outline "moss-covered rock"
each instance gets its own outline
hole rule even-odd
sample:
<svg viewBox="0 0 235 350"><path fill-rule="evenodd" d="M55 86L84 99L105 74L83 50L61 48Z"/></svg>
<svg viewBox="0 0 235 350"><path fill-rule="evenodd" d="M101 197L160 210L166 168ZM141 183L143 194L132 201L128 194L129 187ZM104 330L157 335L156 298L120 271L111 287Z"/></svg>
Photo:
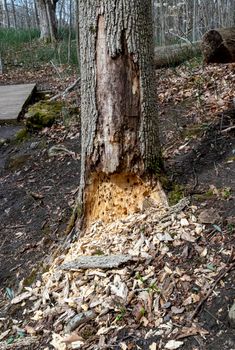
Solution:
<svg viewBox="0 0 235 350"><path fill-rule="evenodd" d="M41 101L37 103L30 107L26 115L26 125L27 129L32 130L39 130L45 127L48 127L52 126L56 119L57 119L61 116L61 112L63 105L63 103L55 101Z"/></svg>

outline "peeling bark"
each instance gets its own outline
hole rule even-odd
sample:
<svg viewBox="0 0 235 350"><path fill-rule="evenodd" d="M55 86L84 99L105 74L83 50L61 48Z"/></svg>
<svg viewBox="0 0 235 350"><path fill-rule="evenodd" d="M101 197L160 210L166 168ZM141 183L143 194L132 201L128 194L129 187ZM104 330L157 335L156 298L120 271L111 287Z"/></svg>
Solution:
<svg viewBox="0 0 235 350"><path fill-rule="evenodd" d="M81 103L82 125L82 165L79 201L85 204L85 215L90 217L89 221L100 218L104 219L110 215L110 219L139 210L145 196L149 196L151 185L146 183L146 176L159 169L161 161L161 154L158 133L158 127L155 84L154 57L151 4L151 0L146 1L138 0L81 0L79 6L81 73ZM125 198L128 192L129 207ZM135 186L142 190L134 191Z"/></svg>

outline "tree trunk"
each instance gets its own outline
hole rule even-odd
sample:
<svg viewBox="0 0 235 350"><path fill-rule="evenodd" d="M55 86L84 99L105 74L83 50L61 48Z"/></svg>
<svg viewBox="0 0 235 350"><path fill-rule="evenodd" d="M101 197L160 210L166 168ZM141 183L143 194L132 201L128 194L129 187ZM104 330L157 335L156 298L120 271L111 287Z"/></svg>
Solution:
<svg viewBox="0 0 235 350"><path fill-rule="evenodd" d="M160 47L156 47L155 50L154 56L155 68L159 68L177 65L183 62L200 54L201 52L201 48L200 46L201 42L197 42L190 44L186 44L172 45Z"/></svg>
<svg viewBox="0 0 235 350"><path fill-rule="evenodd" d="M81 106L82 128L82 156L80 189L79 198L86 224L98 219L106 222L121 216L141 210L146 197L151 197L150 201L158 200L161 193L157 181L155 191L151 192L154 184L147 181L147 176L153 180L152 174L160 171L162 163L158 132L158 128L153 51L151 0L80 0L79 7L80 41L81 73Z"/></svg>
<svg viewBox="0 0 235 350"><path fill-rule="evenodd" d="M40 30L40 38L44 41L48 42L52 42L56 41L57 35L56 11L56 1L50 0L37 0L37 5L39 18Z"/></svg>
<svg viewBox="0 0 235 350"><path fill-rule="evenodd" d="M202 41L202 50L204 57L204 61L207 63L226 63L235 62L235 27L228 28L214 29L209 31L203 36Z"/></svg>
<svg viewBox="0 0 235 350"><path fill-rule="evenodd" d="M8 5L6 0L4 0L2 1L3 7L3 27L8 28L10 28L10 20L9 16Z"/></svg>
<svg viewBox="0 0 235 350"><path fill-rule="evenodd" d="M57 27L56 10L56 6L57 0L46 0L46 6L48 21L49 25L50 37L50 41L52 42L56 42L57 38Z"/></svg>
<svg viewBox="0 0 235 350"><path fill-rule="evenodd" d="M14 0L11 0L12 14L13 26L16 30L17 27L16 14L16 12Z"/></svg>

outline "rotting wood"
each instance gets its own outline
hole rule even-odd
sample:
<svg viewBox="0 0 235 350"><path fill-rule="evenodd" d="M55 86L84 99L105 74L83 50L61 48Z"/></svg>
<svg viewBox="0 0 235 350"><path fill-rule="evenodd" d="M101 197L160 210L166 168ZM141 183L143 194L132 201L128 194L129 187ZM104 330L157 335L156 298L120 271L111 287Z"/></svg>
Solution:
<svg viewBox="0 0 235 350"><path fill-rule="evenodd" d="M197 42L189 44L186 43L161 47L155 47L154 56L155 69L166 67L174 66L178 65L183 62L201 54L201 42Z"/></svg>
<svg viewBox="0 0 235 350"><path fill-rule="evenodd" d="M235 27L230 28L224 28L214 29L210 30L203 36L201 46L204 58L204 63L230 63L235 62Z"/></svg>

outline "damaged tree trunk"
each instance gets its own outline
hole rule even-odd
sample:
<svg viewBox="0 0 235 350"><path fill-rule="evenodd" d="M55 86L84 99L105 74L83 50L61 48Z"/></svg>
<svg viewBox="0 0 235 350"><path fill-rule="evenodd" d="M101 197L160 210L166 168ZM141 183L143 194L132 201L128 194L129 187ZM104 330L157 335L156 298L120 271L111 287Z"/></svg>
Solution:
<svg viewBox="0 0 235 350"><path fill-rule="evenodd" d="M228 28L214 29L209 31L203 36L201 45L205 63L230 63L235 62L235 27Z"/></svg>
<svg viewBox="0 0 235 350"><path fill-rule="evenodd" d="M160 145L159 141L155 83L152 25L151 0L80 0L79 5L81 75L81 108L82 130L82 154L81 177L79 199L86 225L98 218L106 222L141 209L147 196L149 201L160 200L161 191L156 181L157 190L153 190L152 174L160 171L162 165Z"/></svg>

